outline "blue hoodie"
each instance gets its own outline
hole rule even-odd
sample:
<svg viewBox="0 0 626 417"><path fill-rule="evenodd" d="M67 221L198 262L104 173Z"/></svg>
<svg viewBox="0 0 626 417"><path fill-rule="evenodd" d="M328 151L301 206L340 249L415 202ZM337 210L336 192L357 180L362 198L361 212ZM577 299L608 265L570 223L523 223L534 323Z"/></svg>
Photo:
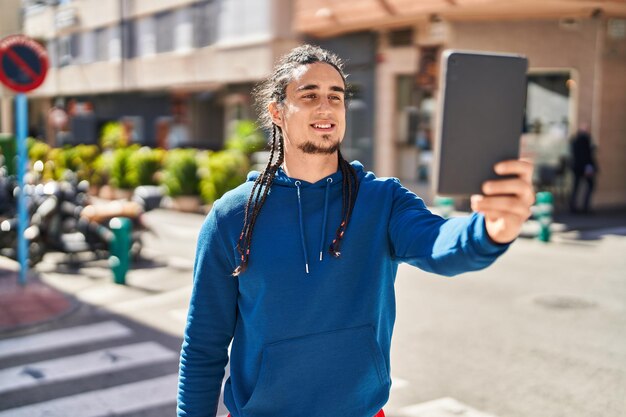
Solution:
<svg viewBox="0 0 626 417"><path fill-rule="evenodd" d="M352 162L360 181L358 198L342 244L339 259L329 255L328 249L340 221L342 209L342 175L339 171L314 183L291 179L280 169L254 228L248 269L239 277L230 276L238 264L237 242L242 229L245 206L258 173L250 173L247 182L216 201L200 232L194 270L194 285L181 355L177 416L215 416L230 343L230 377L224 386L224 401L233 417L366 417L375 415L388 400L390 385L390 346L395 316L394 285L398 264L405 262L427 271L449 276L487 267L509 246L492 243L486 232L481 214L445 220L427 210L423 201L392 178L378 178L371 172L365 173L361 164Z"/></svg>

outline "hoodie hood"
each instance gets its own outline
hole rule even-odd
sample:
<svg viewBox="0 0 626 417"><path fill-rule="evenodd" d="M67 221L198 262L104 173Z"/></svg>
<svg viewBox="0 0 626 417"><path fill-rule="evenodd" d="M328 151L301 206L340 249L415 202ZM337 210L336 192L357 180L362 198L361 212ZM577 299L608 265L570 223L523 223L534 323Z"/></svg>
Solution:
<svg viewBox="0 0 626 417"><path fill-rule="evenodd" d="M342 184L343 177L342 173L339 169L334 173L321 179L314 183L289 177L281 167L277 172L272 185L290 188L294 188L297 199L298 216L300 237L303 257L303 266L307 275L310 271L310 264L308 254L308 248L306 243L305 226L306 219L303 213L302 201L304 197L301 192L302 189L308 189L325 188L323 211L323 217L319 241L319 261L322 262L325 249L327 236L326 233L329 205L329 196L331 187L334 185ZM359 161L354 161L349 164L356 170L359 182L364 175L363 166ZM248 174L247 181L254 182L259 176L261 172L253 171Z"/></svg>
<svg viewBox="0 0 626 417"><path fill-rule="evenodd" d="M341 184L343 176L339 168L336 172L313 183L289 177L281 167L277 172L274 180L273 185L284 186L294 188L296 188L296 181L299 181L301 188L307 188L311 187L316 188L321 188L326 187L329 177L332 184ZM360 180L365 175L363 165L358 161L354 161L349 164L356 170L357 176ZM249 182L254 182L259 177L260 173L259 171L252 171L248 173L247 180Z"/></svg>

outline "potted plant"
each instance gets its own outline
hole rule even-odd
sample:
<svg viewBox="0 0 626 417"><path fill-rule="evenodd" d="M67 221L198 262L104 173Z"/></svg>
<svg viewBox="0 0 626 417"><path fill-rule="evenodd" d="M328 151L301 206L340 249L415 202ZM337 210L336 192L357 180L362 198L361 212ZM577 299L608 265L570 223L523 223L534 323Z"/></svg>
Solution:
<svg viewBox="0 0 626 417"><path fill-rule="evenodd" d="M247 173L250 167L249 159L246 154L238 150L223 150L223 151L207 153L202 159L200 165L200 194L204 203L211 204L225 193L230 190L236 187L245 181Z"/></svg>
<svg viewBox="0 0 626 417"><path fill-rule="evenodd" d="M133 188L143 185L157 185L157 173L161 168L167 151L160 149L153 149L144 146L131 154L128 159L127 183Z"/></svg>
<svg viewBox="0 0 626 417"><path fill-rule="evenodd" d="M164 168L162 173L161 182L165 187L168 195L173 199L173 208L183 211L190 212L195 212L199 211L200 205L200 201L198 193L199 188L198 167L196 156L197 151L194 149L175 149L168 151L164 161Z"/></svg>
<svg viewBox="0 0 626 417"><path fill-rule="evenodd" d="M113 152L107 149L96 158L94 162L94 170L89 183L98 187L98 197L106 199L114 199L115 197L113 187L108 183L110 182L111 168L113 164Z"/></svg>
<svg viewBox="0 0 626 417"><path fill-rule="evenodd" d="M125 131L122 123L118 122L107 122L103 127L101 131L100 140L100 145L102 149L116 149L127 146L127 139Z"/></svg>
<svg viewBox="0 0 626 417"><path fill-rule="evenodd" d="M224 144L226 149L242 151L245 155L250 155L255 152L263 150L266 143L266 139L261 130L258 129L256 123L251 120L235 120L231 126L229 136Z"/></svg>
<svg viewBox="0 0 626 417"><path fill-rule="evenodd" d="M114 194L116 199L129 199L132 194L132 186L128 181L129 163L129 159L133 152L138 151L139 147L137 144L129 147L122 147L113 151L110 174L110 184L114 187L115 191Z"/></svg>
<svg viewBox="0 0 626 417"><path fill-rule="evenodd" d="M83 144L75 146L73 155L77 178L80 181L87 180L89 183L92 194L97 194L98 190L100 184L93 183L94 176L96 168L94 163L100 154L100 148L96 145L90 145Z"/></svg>

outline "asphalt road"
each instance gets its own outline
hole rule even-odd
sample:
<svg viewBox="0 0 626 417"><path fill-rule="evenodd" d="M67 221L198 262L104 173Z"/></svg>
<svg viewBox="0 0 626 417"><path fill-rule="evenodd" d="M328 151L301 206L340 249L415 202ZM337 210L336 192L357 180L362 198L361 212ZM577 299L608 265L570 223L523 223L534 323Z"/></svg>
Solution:
<svg viewBox="0 0 626 417"><path fill-rule="evenodd" d="M392 417L411 404L443 397L452 397L481 410L503 417L559 417L626 416L626 272L626 237L609 235L597 241L545 244L530 240L520 240L494 265L486 270L451 278L441 278L404 266L400 269L396 286L398 316L392 350L392 375L404 381L394 390L388 408Z"/></svg>

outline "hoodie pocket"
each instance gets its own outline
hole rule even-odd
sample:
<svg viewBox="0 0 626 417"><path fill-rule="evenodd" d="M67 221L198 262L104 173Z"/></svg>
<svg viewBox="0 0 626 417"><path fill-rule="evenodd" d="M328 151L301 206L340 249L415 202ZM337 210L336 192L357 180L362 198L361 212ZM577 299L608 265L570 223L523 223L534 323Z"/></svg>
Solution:
<svg viewBox="0 0 626 417"><path fill-rule="evenodd" d="M326 417L329 410L333 410L334 415L365 415L370 411L368 407L374 402L383 402L387 397L389 389L389 377L381 350L375 338L373 325L363 326L304 336L273 343L265 346L262 356L262 361L257 383L249 400L243 408L244 415L252 417L300 417L304 415L308 417Z"/></svg>

